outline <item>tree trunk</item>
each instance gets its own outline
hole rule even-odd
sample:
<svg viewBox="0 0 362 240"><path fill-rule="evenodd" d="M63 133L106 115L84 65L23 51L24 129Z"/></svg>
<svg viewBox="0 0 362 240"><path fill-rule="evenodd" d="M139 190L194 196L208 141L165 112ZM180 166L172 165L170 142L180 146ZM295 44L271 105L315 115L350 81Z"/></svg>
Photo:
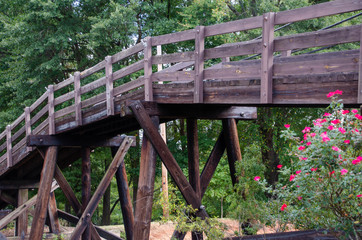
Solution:
<svg viewBox="0 0 362 240"><path fill-rule="evenodd" d="M105 192L105 193L103 196L103 207L102 216L101 225L110 225L110 185ZM105 170L106 172L110 163L109 159L105 159L104 161L105 165Z"/></svg>

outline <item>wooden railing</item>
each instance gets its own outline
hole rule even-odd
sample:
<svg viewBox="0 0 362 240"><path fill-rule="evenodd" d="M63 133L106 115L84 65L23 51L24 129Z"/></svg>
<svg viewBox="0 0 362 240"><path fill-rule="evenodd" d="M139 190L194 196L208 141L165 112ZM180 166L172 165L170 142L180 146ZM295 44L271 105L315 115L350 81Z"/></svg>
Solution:
<svg viewBox="0 0 362 240"><path fill-rule="evenodd" d="M209 26L199 26L191 30L152 37L148 37L138 44L112 56L107 56L103 61L92 67L81 72L77 72L59 84L48 86L47 91L36 101L30 107L26 107L24 113L20 116L0 134L0 164L6 162L6 169L14 166L13 154L25 148L25 154L32 151L32 147L26 147L26 137L33 134L56 134L55 121L71 114L75 115L75 127L84 124L83 110L101 103L105 102L108 117L115 114L114 98L136 89L144 88L145 101L153 101L153 83L160 81L174 82L181 81L194 82L194 103L203 103L203 88L204 80L213 79L221 80L226 79L260 78L260 103L272 103L272 78L277 75L304 74L309 66L309 74L347 71L354 72L362 71L361 61L343 66L343 69L333 68L313 69L313 61L306 61L304 70L293 67L293 62L280 61L272 57L275 52L289 52L294 49L308 48L355 42L361 42L361 25L351 26L274 38L274 26L294 22L354 11L362 10L362 0L340 0L303 8L275 13L270 12L260 16ZM243 42L231 43L208 49L204 47L205 38L213 36L248 30L262 28L262 39ZM152 56L152 47L181 42L189 40L195 40L195 51L173 53L156 56ZM240 69L239 62L231 62L225 67L221 67L220 63L204 70L204 64L206 60L261 53L261 59L248 61L248 65ZM113 72L114 65L131 57L137 55L137 59L142 57L143 52L143 59ZM158 72L153 73L152 66L158 64L169 64L178 63ZM124 83L122 79L138 72L139 78ZM362 78L360 72L359 93L358 100L362 103ZM95 80L87 83L92 76L100 76ZM179 71L193 66L193 70ZM314 62L323 60L314 58ZM361 51L358 58L361 59Z"/></svg>

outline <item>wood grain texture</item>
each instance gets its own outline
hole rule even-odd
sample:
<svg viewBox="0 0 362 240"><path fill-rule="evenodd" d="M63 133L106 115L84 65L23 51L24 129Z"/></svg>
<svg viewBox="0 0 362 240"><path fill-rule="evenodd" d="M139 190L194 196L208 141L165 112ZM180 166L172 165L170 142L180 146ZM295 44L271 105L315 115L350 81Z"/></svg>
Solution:
<svg viewBox="0 0 362 240"><path fill-rule="evenodd" d="M194 93L194 103L202 103L203 101L203 95L204 89L203 91L204 70L204 64L205 32L205 27L203 26L199 26L194 30L196 30L195 37L195 66Z"/></svg>
<svg viewBox="0 0 362 240"><path fill-rule="evenodd" d="M362 104L362 25L361 27L360 38L360 42L359 59L359 68L358 73L359 71L358 80L358 88L357 99L357 103Z"/></svg>
<svg viewBox="0 0 362 240"><path fill-rule="evenodd" d="M54 95L54 87L53 85L49 85L48 88L48 127L49 135L51 135L55 134L55 112Z"/></svg>
<svg viewBox="0 0 362 240"><path fill-rule="evenodd" d="M27 211L25 211L21 214L20 214L17 220L16 236L23 236L27 235L28 221L28 216ZM17 202L17 206L21 206L23 204L28 201L28 189L19 189L18 191Z"/></svg>
<svg viewBox="0 0 362 240"><path fill-rule="evenodd" d="M107 111L107 115L109 116L114 115L114 96L113 81L112 58L111 56L107 56L105 59L106 63L105 69L106 75L106 93Z"/></svg>
<svg viewBox="0 0 362 240"><path fill-rule="evenodd" d="M89 202L91 198L91 164L90 155L91 149L88 147L84 147L81 149L82 159L82 174L81 178L82 188L82 211L83 213L85 209ZM90 240L91 238L91 234L90 229L88 226L84 231L82 235L82 240Z"/></svg>
<svg viewBox="0 0 362 240"><path fill-rule="evenodd" d="M153 101L153 89L151 76L152 74L152 39L151 37L147 37L145 40L144 59L144 82L145 100L148 101Z"/></svg>
<svg viewBox="0 0 362 240"><path fill-rule="evenodd" d="M83 124L82 121L82 112L81 93L81 87L80 78L81 80L80 72L75 72L74 77L74 98L75 114L76 122L78 126L81 126Z"/></svg>
<svg viewBox="0 0 362 240"><path fill-rule="evenodd" d="M12 149L12 141L11 126L9 125L7 125L6 130L6 150L7 150L6 154L7 164L7 168L9 168L13 166L13 162Z"/></svg>

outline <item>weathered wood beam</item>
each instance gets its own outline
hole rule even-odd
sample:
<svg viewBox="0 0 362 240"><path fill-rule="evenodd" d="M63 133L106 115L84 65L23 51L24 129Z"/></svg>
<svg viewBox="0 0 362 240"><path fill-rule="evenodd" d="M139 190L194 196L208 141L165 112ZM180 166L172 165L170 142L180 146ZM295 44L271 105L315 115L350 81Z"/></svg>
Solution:
<svg viewBox="0 0 362 240"><path fill-rule="evenodd" d="M69 183L68 183L59 167L57 165L55 169L54 177L62 190L66 198L71 205L77 216L81 216L82 212L82 206L78 199L77 199L75 194ZM92 240L101 240L101 239L96 230L94 225L91 223L90 225L92 237Z"/></svg>
<svg viewBox="0 0 362 240"><path fill-rule="evenodd" d="M146 112L141 102L137 101L130 105L130 109L131 108L137 120L143 129L145 134L152 144L160 157L162 161L165 165L168 171L174 180L177 186L186 200L188 204L191 204L195 208L199 209L201 203L195 192L192 187L187 180L181 169L170 151L160 135L157 128L154 125L150 117Z"/></svg>
<svg viewBox="0 0 362 240"><path fill-rule="evenodd" d="M204 47L205 39L205 27L203 26L197 26L195 30L195 69L194 90L194 103L203 103L203 99L204 91L203 87L204 73L204 51L205 45Z"/></svg>
<svg viewBox="0 0 362 240"><path fill-rule="evenodd" d="M132 143L132 138L126 136L121 144L117 153L115 157L109 167L107 171L97 188L88 205L83 213L70 238L72 240L77 240L81 236L85 229L89 225L89 221L94 213L94 212L111 181L114 175L122 161L124 161L124 157Z"/></svg>
<svg viewBox="0 0 362 240"><path fill-rule="evenodd" d="M90 153L91 149L86 147L83 147L81 151L82 151L82 202L82 212L84 211L90 200L91 196L91 168ZM91 234L90 229L91 228L87 227L84 232L82 236L82 240L90 240L91 238Z"/></svg>
<svg viewBox="0 0 362 240"><path fill-rule="evenodd" d="M17 220L16 235L17 236L23 236L27 235L28 220L28 216L27 211L25 211L21 214L20 214ZM18 205L16 206L20 206L29 200L28 197L28 189L19 189L18 192L17 201L18 199Z"/></svg>
<svg viewBox="0 0 362 240"><path fill-rule="evenodd" d="M116 172L116 178L118 190L123 219L126 235L127 239L133 239L134 214L133 213L132 201L130 195L128 182L126 170L124 162L122 162ZM117 149L114 147L112 148L111 149L112 153L112 157L114 157L116 153Z"/></svg>
<svg viewBox="0 0 362 240"><path fill-rule="evenodd" d="M0 200L1 200L15 207L17 206L17 201L16 199L5 192L1 190L0 191Z"/></svg>
<svg viewBox="0 0 362 240"><path fill-rule="evenodd" d="M74 147L118 147L125 137L124 135L114 137L110 139L104 140L98 138L100 137L85 136L87 137L73 136L62 136L40 135L32 135L27 137L27 145L30 146L42 147L47 146L51 146ZM129 137L131 138L135 139L135 137Z"/></svg>
<svg viewBox="0 0 362 240"><path fill-rule="evenodd" d="M156 102L149 102L141 101L148 115L153 116L159 116L160 118L181 119L185 118L204 119L220 119L231 118L243 120L256 119L257 115L257 111L255 107L247 107L235 106L216 104L175 104L159 104ZM124 107L121 116L131 116L132 114L131 110L127 110L127 106L135 102L133 101L128 101Z"/></svg>
<svg viewBox="0 0 362 240"><path fill-rule="evenodd" d="M114 115L114 94L113 77L112 58L112 56L108 56L105 58L106 66L105 64L106 80L106 93L107 111L107 116Z"/></svg>
<svg viewBox="0 0 362 240"><path fill-rule="evenodd" d="M60 226L57 211L56 201L54 192L50 192L50 196L49 200L48 209L49 226L51 232L55 234L59 234L60 232Z"/></svg>
<svg viewBox="0 0 362 240"><path fill-rule="evenodd" d="M83 124L82 119L82 112L81 93L81 85L80 81L81 79L81 75L79 71L75 72L73 77L74 79L74 98L75 114L75 118L77 126L81 126Z"/></svg>
<svg viewBox="0 0 362 240"><path fill-rule="evenodd" d="M98 234L103 238L104 238L108 240L123 240L123 239L114 234L103 229L97 226L93 226L93 227ZM73 224L77 224L79 222L79 218L64 211L58 209L58 214L59 218L61 218Z"/></svg>
<svg viewBox="0 0 362 240"><path fill-rule="evenodd" d="M48 125L48 133L49 135L53 135L56 133L55 130L55 111L54 94L54 85L49 85L48 88Z"/></svg>
<svg viewBox="0 0 362 240"><path fill-rule="evenodd" d="M150 37L146 37L144 40L145 47L144 50L144 82L145 100L148 101L153 101L153 89L151 76L152 74L152 38Z"/></svg>
<svg viewBox="0 0 362 240"><path fill-rule="evenodd" d="M156 163L157 155L155 150L147 135L143 137L141 152L141 160L140 165L139 180L138 184L136 205L135 209L134 226L133 230L134 234L133 239L149 239L150 229L151 225L152 209L153 200L154 182L155 177ZM157 129L159 125L159 121L158 117L152 117L152 121L151 124Z"/></svg>
<svg viewBox="0 0 362 240"><path fill-rule="evenodd" d="M49 147L46 152L41 177L37 198L34 218L35 220L32 224L30 235L30 239L36 240L40 240L42 237L46 216L49 199L50 195L49 195L51 188L52 180L54 175L54 171L57 159L58 147Z"/></svg>
<svg viewBox="0 0 362 240"><path fill-rule="evenodd" d="M359 59L359 67L358 84L357 102L357 103L362 104L362 25L361 27L360 38L360 42Z"/></svg>
<svg viewBox="0 0 362 240"><path fill-rule="evenodd" d="M237 123L235 119L226 119L222 121L223 127L224 137L226 145L230 174L233 186L238 182L238 178L236 175L235 163L238 161L241 161L242 158L241 153L239 139L237 129Z"/></svg>
<svg viewBox="0 0 362 240"><path fill-rule="evenodd" d="M27 189L38 188L39 186L39 181L35 180L3 180L1 181L0 182L0 190L20 189Z"/></svg>

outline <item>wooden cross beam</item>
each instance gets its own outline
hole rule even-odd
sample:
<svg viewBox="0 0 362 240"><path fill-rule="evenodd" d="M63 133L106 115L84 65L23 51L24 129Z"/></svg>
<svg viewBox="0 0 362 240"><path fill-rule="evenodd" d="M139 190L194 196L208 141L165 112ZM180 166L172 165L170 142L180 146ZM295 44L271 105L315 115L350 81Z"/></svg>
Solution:
<svg viewBox="0 0 362 240"><path fill-rule="evenodd" d="M38 188L39 186L39 181L35 180L4 180L0 181L0 190L4 190L19 189L27 189Z"/></svg>

